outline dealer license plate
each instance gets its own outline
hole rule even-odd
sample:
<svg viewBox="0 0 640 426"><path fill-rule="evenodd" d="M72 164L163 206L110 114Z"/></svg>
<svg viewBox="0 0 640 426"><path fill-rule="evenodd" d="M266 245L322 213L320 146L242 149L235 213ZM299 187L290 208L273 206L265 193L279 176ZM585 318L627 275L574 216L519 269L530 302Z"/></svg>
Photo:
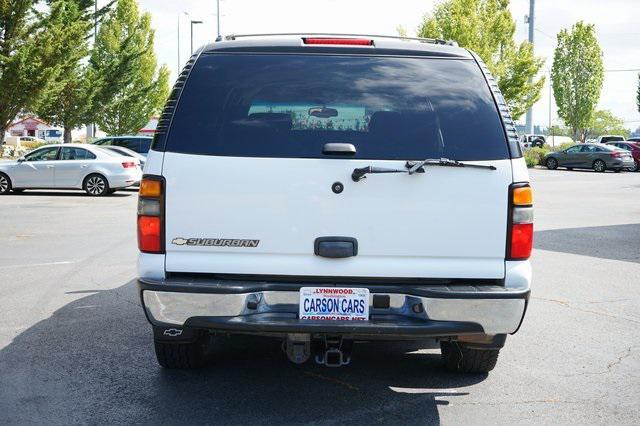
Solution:
<svg viewBox="0 0 640 426"><path fill-rule="evenodd" d="M346 288L324 287L304 287L300 289L300 296L299 315L300 319L319 320L354 320L367 321L369 317L369 290L365 288Z"/></svg>

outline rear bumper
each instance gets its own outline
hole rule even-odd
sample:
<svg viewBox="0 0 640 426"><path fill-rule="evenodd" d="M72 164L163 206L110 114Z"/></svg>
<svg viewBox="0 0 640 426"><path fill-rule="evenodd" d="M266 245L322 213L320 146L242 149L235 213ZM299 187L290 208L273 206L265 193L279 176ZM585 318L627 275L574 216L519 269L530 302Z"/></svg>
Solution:
<svg viewBox="0 0 640 426"><path fill-rule="evenodd" d="M629 168L634 167L635 163L633 159L629 160L613 160L608 166L613 168L620 167L625 168Z"/></svg>
<svg viewBox="0 0 640 426"><path fill-rule="evenodd" d="M384 336L397 338L434 337L480 334L509 334L517 331L525 313L529 295L529 287L509 289L499 286L472 286L468 285L438 286L339 285L353 287L365 286L370 289L370 321L315 321L298 319L299 285L288 283L274 283L215 280L210 281L177 279L173 280L138 279L141 298L148 320L156 327L178 327L206 329L234 333L280 334L293 333L325 333L367 337ZM383 308L373 307L374 296L388 297L389 305Z"/></svg>
<svg viewBox="0 0 640 426"><path fill-rule="evenodd" d="M135 171L119 174L110 175L108 181L109 179L109 185L112 189L128 187L139 183L142 177L142 174L140 170L136 169Z"/></svg>

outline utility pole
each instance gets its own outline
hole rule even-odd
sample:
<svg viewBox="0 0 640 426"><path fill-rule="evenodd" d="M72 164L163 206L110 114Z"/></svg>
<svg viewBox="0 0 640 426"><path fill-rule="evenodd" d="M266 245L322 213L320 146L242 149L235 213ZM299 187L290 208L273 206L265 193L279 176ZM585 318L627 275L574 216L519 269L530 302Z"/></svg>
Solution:
<svg viewBox="0 0 640 426"><path fill-rule="evenodd" d="M528 31L528 41L534 46L534 34L535 12L535 0L529 0L530 4L529 10L529 14L526 18L526 22L529 24ZM526 132L529 134L533 134L532 110L531 106L526 113ZM531 77L528 82L531 84L533 80Z"/></svg>

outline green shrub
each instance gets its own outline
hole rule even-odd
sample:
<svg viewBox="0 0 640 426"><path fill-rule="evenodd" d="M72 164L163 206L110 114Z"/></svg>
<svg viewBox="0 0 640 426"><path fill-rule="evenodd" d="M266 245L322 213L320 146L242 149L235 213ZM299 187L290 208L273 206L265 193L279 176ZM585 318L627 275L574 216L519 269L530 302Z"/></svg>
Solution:
<svg viewBox="0 0 640 426"><path fill-rule="evenodd" d="M530 155L535 156L538 158L538 164L540 164L544 158L546 154L550 152L550 150L546 147L541 148L539 147L536 147L529 149Z"/></svg>
<svg viewBox="0 0 640 426"><path fill-rule="evenodd" d="M45 142L21 142L20 144L24 149L29 150L29 151L34 150L42 146L47 145L47 143Z"/></svg>
<svg viewBox="0 0 640 426"><path fill-rule="evenodd" d="M526 163L527 168L532 168L539 164L539 161L536 155L532 154L528 151L527 150L524 154L524 158Z"/></svg>
<svg viewBox="0 0 640 426"><path fill-rule="evenodd" d="M541 148L539 147L535 147L529 149L525 151L524 156L527 167L531 168L536 166L542 163L546 154L551 151L546 147Z"/></svg>

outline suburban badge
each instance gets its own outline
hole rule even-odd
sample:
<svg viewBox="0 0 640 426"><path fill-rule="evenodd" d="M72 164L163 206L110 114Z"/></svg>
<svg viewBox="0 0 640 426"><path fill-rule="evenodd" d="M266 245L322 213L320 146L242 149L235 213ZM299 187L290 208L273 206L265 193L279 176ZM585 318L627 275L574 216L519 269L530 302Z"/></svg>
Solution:
<svg viewBox="0 0 640 426"><path fill-rule="evenodd" d="M177 237L172 240L172 244L182 246L203 246L226 247L256 248L259 244L261 240L245 239L229 239L207 238L187 238Z"/></svg>

